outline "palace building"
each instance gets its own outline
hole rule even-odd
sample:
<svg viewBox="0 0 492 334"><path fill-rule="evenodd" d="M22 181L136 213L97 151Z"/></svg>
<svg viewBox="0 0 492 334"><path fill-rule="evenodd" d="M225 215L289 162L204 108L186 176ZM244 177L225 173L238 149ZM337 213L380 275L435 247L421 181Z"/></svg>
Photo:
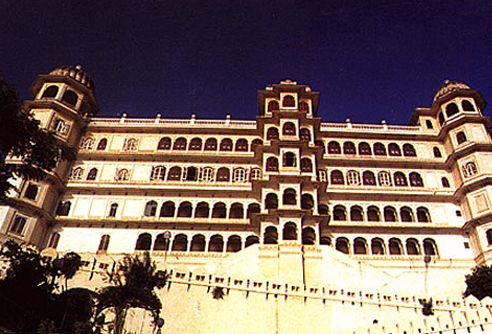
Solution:
<svg viewBox="0 0 492 334"><path fill-rule="evenodd" d="M63 162L42 182L18 180L19 193L13 194L13 205L0 207L0 240L13 239L58 252L74 251L84 255L86 277L80 277L79 284L94 285L121 255L148 250L159 266L171 273L168 289L162 292L166 324L163 331L186 333L376 333L482 333L492 328L491 300L463 299L464 277L475 265L492 264L492 157L491 120L482 114L487 103L479 92L458 81L447 81L439 88L430 107L414 109L407 126L381 124L325 123L318 115L319 93L288 79L258 92L258 115L255 120L201 120L192 115L191 119L165 119L158 115L153 119L99 118L93 82L80 66L64 66L36 79L31 89L35 99L23 103L41 123L78 152L75 162ZM128 323L128 333L153 331L138 311ZM422 315L422 301L433 297L434 316ZM224 289L225 295L219 300L210 295L215 288Z"/></svg>

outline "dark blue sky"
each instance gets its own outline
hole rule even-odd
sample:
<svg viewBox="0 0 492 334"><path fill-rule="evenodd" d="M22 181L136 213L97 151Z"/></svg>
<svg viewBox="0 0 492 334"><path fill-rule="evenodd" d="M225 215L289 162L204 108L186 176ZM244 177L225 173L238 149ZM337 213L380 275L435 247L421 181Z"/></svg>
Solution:
<svg viewBox="0 0 492 334"><path fill-rule="evenodd" d="M327 122L344 122L347 117L358 123L378 123L385 118L389 124L406 124L414 107L431 105L433 95L445 79L460 80L481 91L487 101L492 99L492 1L456 0L442 1L369 1L316 1L200 0L147 0L83 1L3 0L0 5L0 68L8 82L18 87L21 97L32 98L28 90L37 74L46 73L60 65L81 63L95 82L97 99L101 107L100 116L114 116L126 112L131 117L154 117L158 112L168 118L187 118L194 112L198 118L223 118L229 112L233 119L254 119L257 114L257 91L269 84L290 78L321 93L320 116Z"/></svg>

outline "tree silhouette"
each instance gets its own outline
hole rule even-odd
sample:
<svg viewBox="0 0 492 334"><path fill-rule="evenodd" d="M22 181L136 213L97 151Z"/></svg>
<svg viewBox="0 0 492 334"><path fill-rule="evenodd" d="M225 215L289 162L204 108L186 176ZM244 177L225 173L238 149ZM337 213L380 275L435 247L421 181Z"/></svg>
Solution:
<svg viewBox="0 0 492 334"><path fill-rule="evenodd" d="M492 297L492 266L481 265L483 266L478 266L472 269L472 273L465 276L465 282L467 287L464 293L465 296L473 295L480 300L488 296Z"/></svg>

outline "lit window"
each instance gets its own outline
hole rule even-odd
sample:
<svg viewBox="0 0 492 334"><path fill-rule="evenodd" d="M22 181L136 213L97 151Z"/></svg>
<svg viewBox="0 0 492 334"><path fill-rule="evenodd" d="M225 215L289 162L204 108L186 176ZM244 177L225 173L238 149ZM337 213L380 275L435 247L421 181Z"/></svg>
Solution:
<svg viewBox="0 0 492 334"><path fill-rule="evenodd" d="M318 181L321 182L327 182L327 172L324 170L318 170L318 175L317 173L318 179ZM343 181L343 176L342 179Z"/></svg>
<svg viewBox="0 0 492 334"><path fill-rule="evenodd" d="M233 182L238 183L243 183L247 181L247 173L245 169L241 168L235 168L233 172Z"/></svg>
<svg viewBox="0 0 492 334"><path fill-rule="evenodd" d="M378 177L379 185L382 186L392 186L392 182L390 173L385 171L382 171L378 173Z"/></svg>
<svg viewBox="0 0 492 334"><path fill-rule="evenodd" d="M462 167L463 173L465 177L470 177L478 173L475 163L471 162L468 162Z"/></svg>
<svg viewBox="0 0 492 334"><path fill-rule="evenodd" d="M359 172L351 170L347 172L347 185L360 185L360 176Z"/></svg>
<svg viewBox="0 0 492 334"><path fill-rule="evenodd" d="M203 167L200 169L199 176L199 180L202 182L213 182L214 180L214 172L213 168L209 167Z"/></svg>
<svg viewBox="0 0 492 334"><path fill-rule="evenodd" d="M253 168L250 173L250 179L253 180L260 180L262 177L262 173L261 169L257 168Z"/></svg>
<svg viewBox="0 0 492 334"><path fill-rule="evenodd" d="M19 215L16 215L10 227L9 232L20 235L22 235L26 224L27 222L27 218Z"/></svg>

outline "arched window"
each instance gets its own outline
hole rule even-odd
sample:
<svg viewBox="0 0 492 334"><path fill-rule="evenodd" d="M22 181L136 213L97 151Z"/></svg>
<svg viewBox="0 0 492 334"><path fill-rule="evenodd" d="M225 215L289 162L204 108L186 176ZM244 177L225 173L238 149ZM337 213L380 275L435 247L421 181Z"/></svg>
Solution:
<svg viewBox="0 0 492 334"><path fill-rule="evenodd" d="M403 222L412 222L414 221L413 214L412 210L410 208L406 207L402 207L400 210L400 215L402 223Z"/></svg>
<svg viewBox="0 0 492 334"><path fill-rule="evenodd" d="M232 151L233 145L232 140L229 138L225 138L221 140L220 145L220 151Z"/></svg>
<svg viewBox="0 0 492 334"><path fill-rule="evenodd" d="M244 217L244 209L242 204L240 203L233 203L230 208L229 217L231 219L243 219Z"/></svg>
<svg viewBox="0 0 492 334"><path fill-rule="evenodd" d="M66 134L67 134L70 128L70 126L68 122L64 120L57 118L55 118L53 124L53 130L59 134L65 135Z"/></svg>
<svg viewBox="0 0 492 334"><path fill-rule="evenodd" d="M247 181L248 180L247 175L247 170L243 168L235 168L233 171L233 182L236 183L243 183Z"/></svg>
<svg viewBox="0 0 492 334"><path fill-rule="evenodd" d="M392 255L402 255L402 247L401 242L399 239L395 238L391 238L389 241L389 254Z"/></svg>
<svg viewBox="0 0 492 334"><path fill-rule="evenodd" d="M124 168L122 169L117 169L116 172L115 177L115 181L128 181L130 176L129 170Z"/></svg>
<svg viewBox="0 0 492 334"><path fill-rule="evenodd" d="M296 135L296 127L294 123L290 122L286 122L283 126L282 130L282 134L285 136L292 136Z"/></svg>
<svg viewBox="0 0 492 334"><path fill-rule="evenodd" d="M199 176L199 180L202 182L213 182L214 180L214 169L210 167L201 167L200 169Z"/></svg>
<svg viewBox="0 0 492 334"><path fill-rule="evenodd" d="M138 139L134 138L127 138L124 143L123 150L126 151L136 151L137 149L138 143Z"/></svg>
<svg viewBox="0 0 492 334"><path fill-rule="evenodd" d="M418 209L417 207L417 218L418 222L431 222L430 214L427 208L423 207L419 207Z"/></svg>
<svg viewBox="0 0 492 334"><path fill-rule="evenodd" d="M145 206L144 215L144 216L149 217L153 217L156 215L157 207L157 202L153 201L148 201Z"/></svg>
<svg viewBox="0 0 492 334"><path fill-rule="evenodd" d="M344 154L350 155L354 155L356 154L356 150L355 146L353 142L344 142L343 146L343 150Z"/></svg>
<svg viewBox="0 0 492 334"><path fill-rule="evenodd" d="M110 235L104 234L106 235L101 236L101 237L97 252L100 253L106 253L108 249L110 240Z"/></svg>
<svg viewBox="0 0 492 334"><path fill-rule="evenodd" d="M461 131L457 133L456 136L457 143L459 144L463 143L467 141L467 138L464 132L462 131Z"/></svg>
<svg viewBox="0 0 492 334"><path fill-rule="evenodd" d="M316 243L316 234L313 228L309 227L305 227L302 231L302 244L305 245L315 245Z"/></svg>
<svg viewBox="0 0 492 334"><path fill-rule="evenodd" d="M169 239L167 239L163 236L165 235L161 233L155 238L153 249L155 251L168 251L169 249Z"/></svg>
<svg viewBox="0 0 492 334"><path fill-rule="evenodd" d="M35 201L38 193L38 186L30 182L25 191L24 196L26 198Z"/></svg>
<svg viewBox="0 0 492 334"><path fill-rule="evenodd" d="M295 167L296 165L296 157L294 153L292 152L285 152L283 155L283 166L286 167Z"/></svg>
<svg viewBox="0 0 492 334"><path fill-rule="evenodd" d="M347 172L347 185L360 185L360 175L358 171L351 170Z"/></svg>
<svg viewBox="0 0 492 334"><path fill-rule="evenodd" d="M118 208L118 204L116 203L112 203L110 206L110 211L109 209L108 217L116 217L117 210Z"/></svg>
<svg viewBox="0 0 492 334"><path fill-rule="evenodd" d="M438 250L435 242L433 239L427 238L428 239L424 239L423 244L424 250L424 254L426 255L435 256L433 255L438 255Z"/></svg>
<svg viewBox="0 0 492 334"><path fill-rule="evenodd" d="M386 206L384 209L384 221L387 222L396 222L397 220L397 215L396 211L393 207L389 206Z"/></svg>
<svg viewBox="0 0 492 334"><path fill-rule="evenodd" d="M210 252L223 252L224 246L223 236L219 235L216 234L211 237L209 241L208 250Z"/></svg>
<svg viewBox="0 0 492 334"><path fill-rule="evenodd" d="M219 202L214 204L212 212L212 218L218 218L220 219L225 218L227 217L226 212L226 206L223 202Z"/></svg>
<svg viewBox="0 0 492 334"><path fill-rule="evenodd" d="M252 203L248 205L247 213L247 217L248 219L252 218L253 215L258 214L261 212L261 209L259 204L257 203Z"/></svg>
<svg viewBox="0 0 492 334"><path fill-rule="evenodd" d="M346 221L346 210L344 206L340 205L336 205L333 209L333 219L336 221Z"/></svg>
<svg viewBox="0 0 492 334"><path fill-rule="evenodd" d="M295 223L289 222L284 225L283 230L282 239L285 240L297 240L297 227Z"/></svg>
<svg viewBox="0 0 492 334"><path fill-rule="evenodd" d="M195 218L208 218L210 211L210 209L207 202L202 202L198 203L195 209Z"/></svg>
<svg viewBox="0 0 492 334"><path fill-rule="evenodd" d="M68 216L71 207L71 203L70 201L66 201L61 203L60 204L57 210L57 214L61 216Z"/></svg>
<svg viewBox="0 0 492 334"><path fill-rule="evenodd" d="M385 156L387 155L385 146L381 143L378 142L373 145L374 154L378 156Z"/></svg>
<svg viewBox="0 0 492 334"><path fill-rule="evenodd" d="M434 128L433 124L431 120L426 120L426 125L427 129L432 129Z"/></svg>
<svg viewBox="0 0 492 334"><path fill-rule="evenodd" d="M371 148L369 144L365 142L362 142L358 144L359 155L372 155L372 153Z"/></svg>
<svg viewBox="0 0 492 334"><path fill-rule="evenodd" d="M337 238L336 240L335 249L345 254L349 254L349 251L350 249L348 240L345 238Z"/></svg>
<svg viewBox="0 0 492 334"><path fill-rule="evenodd" d="M238 139L235 144L235 151L242 152L247 152L248 150L248 142L246 139L240 138L242 139Z"/></svg>
<svg viewBox="0 0 492 334"><path fill-rule="evenodd" d="M371 222L376 222L380 221L380 214L379 209L375 206L369 206L367 210L367 220Z"/></svg>
<svg viewBox="0 0 492 334"><path fill-rule="evenodd" d="M263 243L266 244L277 244L278 242L278 235L277 228L272 226L269 226L268 228L267 226L264 232Z"/></svg>
<svg viewBox="0 0 492 334"><path fill-rule="evenodd" d="M226 252L237 252L241 250L242 246L242 242L241 237L240 237L236 235L233 235L229 237L227 243Z"/></svg>
<svg viewBox="0 0 492 334"><path fill-rule="evenodd" d="M184 234L179 234L175 236L175 237L172 244L172 251L187 251L188 241L188 239L186 235Z"/></svg>
<svg viewBox="0 0 492 334"><path fill-rule="evenodd" d="M363 238L356 238L354 241L354 254L358 255L367 254L367 247L366 240Z"/></svg>
<svg viewBox="0 0 492 334"><path fill-rule="evenodd" d="M139 235L136 243L135 250L150 250L151 248L152 238L150 234L148 233L144 233Z"/></svg>
<svg viewBox="0 0 492 334"><path fill-rule="evenodd" d="M343 174L341 171L337 170L333 170L330 174L330 183L333 185L343 185L344 183L344 179Z"/></svg>
<svg viewBox="0 0 492 334"><path fill-rule="evenodd" d="M167 137L164 137L160 139L158 143L157 150L170 150L171 146L171 138Z"/></svg>
<svg viewBox="0 0 492 334"><path fill-rule="evenodd" d="M378 181L380 186L387 187L392 186L392 182L390 173L386 171L382 171L378 173Z"/></svg>
<svg viewBox="0 0 492 334"><path fill-rule="evenodd" d="M97 150L105 150L107 146L107 140L106 138L102 138L99 142L97 146Z"/></svg>
<svg viewBox="0 0 492 334"><path fill-rule="evenodd" d="M362 221L364 220L363 215L363 211L361 207L359 206L352 206L350 210L350 220L353 221Z"/></svg>
<svg viewBox="0 0 492 334"><path fill-rule="evenodd" d="M442 177L441 179L442 185L444 188L449 188L450 186L450 184L447 178L446 177Z"/></svg>
<svg viewBox="0 0 492 334"><path fill-rule="evenodd" d="M325 235L326 236L321 236L320 241L320 245L324 245L331 246L331 239L330 237Z"/></svg>
<svg viewBox="0 0 492 334"><path fill-rule="evenodd" d="M250 181L257 180L261 180L262 176L262 170L259 168L252 168L250 172Z"/></svg>
<svg viewBox="0 0 492 334"><path fill-rule="evenodd" d="M70 177L73 180L81 180L83 177L84 169L80 167L77 167L72 170Z"/></svg>
<svg viewBox="0 0 492 334"><path fill-rule="evenodd" d="M273 193L269 193L265 198L265 208L268 209L277 209L278 207L278 199L277 195Z"/></svg>
<svg viewBox="0 0 492 334"><path fill-rule="evenodd" d="M411 255L409 256L416 255L420 255L420 247L418 241L415 239L411 238L406 240L406 245L407 255Z"/></svg>
<svg viewBox="0 0 492 334"><path fill-rule="evenodd" d="M470 101L466 100L463 100L462 103L462 109L465 111L475 111L475 109L473 105Z"/></svg>
<svg viewBox="0 0 492 334"><path fill-rule="evenodd" d="M278 111L280 109L279 106L279 102L277 101L271 100L273 101L269 101L267 109L269 112L274 111Z"/></svg>
<svg viewBox="0 0 492 334"><path fill-rule="evenodd" d="M438 158L442 157L442 155L440 149L437 147L433 147L433 151L434 157Z"/></svg>
<svg viewBox="0 0 492 334"><path fill-rule="evenodd" d="M401 172L395 172L394 175L394 182L395 186L408 186L408 183L405 174L404 174Z"/></svg>
<svg viewBox="0 0 492 334"><path fill-rule="evenodd" d="M198 138L194 138L190 141L189 145L188 150L193 151L200 151L202 148L202 139Z"/></svg>
<svg viewBox="0 0 492 334"><path fill-rule="evenodd" d="M150 175L150 180L158 181L162 181L165 180L166 170L167 169L163 166L156 166L152 168L151 177Z"/></svg>
<svg viewBox="0 0 492 334"><path fill-rule="evenodd" d="M95 142L94 138L90 137L86 137L81 140L79 147L82 150L91 150L93 147Z"/></svg>
<svg viewBox="0 0 492 334"><path fill-rule="evenodd" d="M255 147L262 145L263 145L263 141L259 139L254 139L251 143L250 147L250 151L253 152L254 152Z"/></svg>
<svg viewBox="0 0 492 334"><path fill-rule="evenodd" d="M205 251L206 241L205 237L203 235L199 234L192 236L191 246L190 247L190 251L195 252L201 252Z"/></svg>
<svg viewBox="0 0 492 334"><path fill-rule="evenodd" d="M446 107L446 115L448 119L454 115L458 113L459 113L459 109L456 103L449 103Z"/></svg>
<svg viewBox="0 0 492 334"><path fill-rule="evenodd" d="M160 211L160 217L174 217L175 211L175 203L171 201L168 201L164 203L163 204Z"/></svg>
<svg viewBox="0 0 492 334"><path fill-rule="evenodd" d="M198 175L198 171L196 167L190 166L185 168L185 175L184 180L187 181L197 181Z"/></svg>
<svg viewBox="0 0 492 334"><path fill-rule="evenodd" d="M258 244L259 242L259 238L256 236L249 236L246 238L245 247L248 247L254 244Z"/></svg>
<svg viewBox="0 0 492 334"><path fill-rule="evenodd" d="M97 175L98 171L98 169L96 168L91 168L87 176L87 180L92 181L96 180Z"/></svg>
<svg viewBox="0 0 492 334"><path fill-rule="evenodd" d="M218 146L217 141L217 139L213 138L208 138L205 143L204 151L216 151Z"/></svg>
<svg viewBox="0 0 492 334"><path fill-rule="evenodd" d="M374 255L384 255L385 253L385 246L383 240L378 238L375 238L371 240L371 254Z"/></svg>
<svg viewBox="0 0 492 334"><path fill-rule="evenodd" d="M331 154L340 154L341 152L341 148L339 143L335 141L330 141L328 144L328 153Z"/></svg>
<svg viewBox="0 0 492 334"><path fill-rule="evenodd" d="M466 177L470 177L478 173L477 168L474 162L468 162L462 167L464 176Z"/></svg>
<svg viewBox="0 0 492 334"><path fill-rule="evenodd" d="M275 127L269 127L267 131L267 140L275 140L279 138L279 132L277 128Z"/></svg>
<svg viewBox="0 0 492 334"><path fill-rule="evenodd" d="M297 203L296 192L294 189L290 188L286 189L285 189L283 193L283 204L286 205L296 205Z"/></svg>
<svg viewBox="0 0 492 334"><path fill-rule="evenodd" d="M169 170L169 172L167 178L168 181L180 181L182 172L181 167L175 166Z"/></svg>
<svg viewBox="0 0 492 334"><path fill-rule="evenodd" d="M371 171L364 171L363 174L363 185L373 186L376 185L376 181L374 173Z"/></svg>
<svg viewBox="0 0 492 334"><path fill-rule="evenodd" d="M442 126L443 125L445 121L444 115L441 111L438 116L439 122L439 124Z"/></svg>
<svg viewBox="0 0 492 334"><path fill-rule="evenodd" d="M48 245L47 247L56 249L59 243L60 238L60 234L57 232L51 235L49 240Z"/></svg>
<svg viewBox="0 0 492 334"><path fill-rule="evenodd" d="M311 134L309 129L305 128L301 128L300 131L300 139L302 140L311 141Z"/></svg>
<svg viewBox="0 0 492 334"><path fill-rule="evenodd" d="M320 215L328 215L329 213L329 209L327 205L322 204L317 206L319 207L317 208L319 216Z"/></svg>
<svg viewBox="0 0 492 334"><path fill-rule="evenodd" d="M176 139L173 146L173 150L186 150L187 145L187 141L186 138L182 137L180 137Z"/></svg>
<svg viewBox="0 0 492 334"><path fill-rule="evenodd" d="M401 156L401 151L399 146L395 143L390 143L388 146L388 151L390 156Z"/></svg>
<svg viewBox="0 0 492 334"><path fill-rule="evenodd" d="M413 145L407 143L403 145L403 154L404 156L415 157L416 155L416 151Z"/></svg>
<svg viewBox="0 0 492 334"><path fill-rule="evenodd" d="M305 209L309 210L313 208L314 206L314 200L312 195L308 193L304 193L306 194L302 194L301 199L301 209Z"/></svg>
<svg viewBox="0 0 492 334"><path fill-rule="evenodd" d="M66 90L62 98L62 102L64 102L73 107L75 107L77 103L78 99L78 95L74 92L70 90Z"/></svg>
<svg viewBox="0 0 492 334"><path fill-rule="evenodd" d="M299 107L298 108L300 112L307 112L309 111L309 107L308 103L304 101L300 101L299 103Z"/></svg>
<svg viewBox="0 0 492 334"><path fill-rule="evenodd" d="M419 173L413 172L412 171L409 175L410 185L414 187L424 187L422 178Z"/></svg>
<svg viewBox="0 0 492 334"><path fill-rule="evenodd" d="M181 203L180 203L177 214L177 217L191 217L192 215L192 206L190 202L186 201Z"/></svg>
<svg viewBox="0 0 492 334"><path fill-rule="evenodd" d="M327 182L327 172L323 169L319 169L317 175L317 181L322 182ZM342 176L342 183L343 181L343 174Z"/></svg>
<svg viewBox="0 0 492 334"><path fill-rule="evenodd" d="M268 157L266 161L266 170L269 171L278 171L278 159L275 157Z"/></svg>
<svg viewBox="0 0 492 334"><path fill-rule="evenodd" d="M229 182L230 180L230 169L226 167L222 167L218 169L217 174L217 181L220 182Z"/></svg>
<svg viewBox="0 0 492 334"><path fill-rule="evenodd" d="M282 101L282 105L284 108L287 107L295 107L295 99L294 97L290 95L285 95Z"/></svg>
<svg viewBox="0 0 492 334"><path fill-rule="evenodd" d="M52 85L45 89L41 98L55 98L59 90L58 86Z"/></svg>

